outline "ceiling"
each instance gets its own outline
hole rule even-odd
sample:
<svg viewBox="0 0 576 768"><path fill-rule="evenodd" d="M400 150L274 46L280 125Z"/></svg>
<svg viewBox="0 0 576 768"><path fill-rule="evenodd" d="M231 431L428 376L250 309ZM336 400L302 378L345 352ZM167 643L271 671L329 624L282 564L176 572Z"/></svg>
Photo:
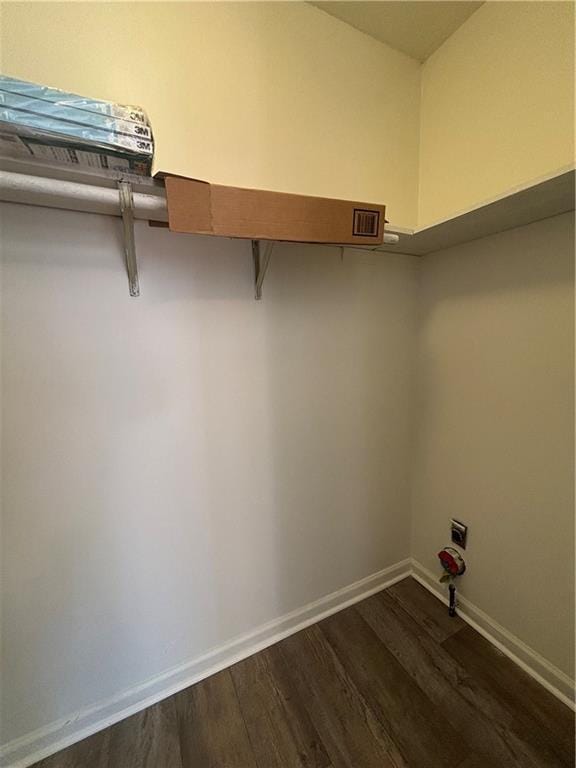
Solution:
<svg viewBox="0 0 576 768"><path fill-rule="evenodd" d="M380 41L422 62L432 53L484 3L465 0L447 1L426 0L424 1L394 0L383 2L376 0L366 2L362 0L347 2L338 0L313 2L311 4Z"/></svg>

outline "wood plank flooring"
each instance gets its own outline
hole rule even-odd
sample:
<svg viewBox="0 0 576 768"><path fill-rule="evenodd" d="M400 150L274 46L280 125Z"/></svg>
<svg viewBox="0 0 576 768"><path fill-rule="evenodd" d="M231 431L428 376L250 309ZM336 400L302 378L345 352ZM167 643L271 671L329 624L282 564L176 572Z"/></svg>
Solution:
<svg viewBox="0 0 576 768"><path fill-rule="evenodd" d="M410 577L383 592L326 619L245 660L41 762L33 768L570 768L574 767L574 714L461 620L448 617L446 608Z"/></svg>

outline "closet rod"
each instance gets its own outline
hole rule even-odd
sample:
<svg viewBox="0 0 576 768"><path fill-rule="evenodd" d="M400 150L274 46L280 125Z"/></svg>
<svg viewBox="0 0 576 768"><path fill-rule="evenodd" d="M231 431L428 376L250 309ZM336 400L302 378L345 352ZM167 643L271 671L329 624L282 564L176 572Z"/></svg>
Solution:
<svg viewBox="0 0 576 768"><path fill-rule="evenodd" d="M21 203L77 211L121 216L119 195L117 186L112 188L77 182L43 177L5 171L0 171L0 200L6 202ZM166 202L163 189L156 194L151 194L133 191L134 206L133 213L135 219L168 221Z"/></svg>

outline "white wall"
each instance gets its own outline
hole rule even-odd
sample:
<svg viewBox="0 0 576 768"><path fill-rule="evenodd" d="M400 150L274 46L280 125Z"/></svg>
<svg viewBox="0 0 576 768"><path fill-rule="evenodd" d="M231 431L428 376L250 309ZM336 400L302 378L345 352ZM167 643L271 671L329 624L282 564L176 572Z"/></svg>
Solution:
<svg viewBox="0 0 576 768"><path fill-rule="evenodd" d="M284 246L275 250L260 303L253 301L251 253L247 242L175 235L140 223L137 228L142 297L129 299L118 219L4 204L2 208L2 469L3 475L2 744L131 688L243 633L409 556L411 515L413 556L436 573L436 551L448 541L448 518L458 516L470 525L469 571L460 584L463 595L563 671L572 675L573 603L573 227L568 214L423 258L381 255L323 247Z"/></svg>
<svg viewBox="0 0 576 768"><path fill-rule="evenodd" d="M412 368L415 336L416 258L347 251L342 262L337 248L284 246L274 252L261 303L253 300L250 243L177 235L138 223L137 238L142 297L130 300L123 262L119 219L5 204L2 209L3 292L2 369L4 565L3 646L3 743L140 683L239 634L409 556L409 466Z"/></svg>
<svg viewBox="0 0 576 768"><path fill-rule="evenodd" d="M420 319L418 367L417 447L414 466L412 555L427 568L437 573L436 552L449 542L449 520L453 516L470 524L469 545L465 555L470 569L460 582L461 594L569 676L573 676L574 650L574 237L573 214L566 214L424 257L420 271Z"/></svg>

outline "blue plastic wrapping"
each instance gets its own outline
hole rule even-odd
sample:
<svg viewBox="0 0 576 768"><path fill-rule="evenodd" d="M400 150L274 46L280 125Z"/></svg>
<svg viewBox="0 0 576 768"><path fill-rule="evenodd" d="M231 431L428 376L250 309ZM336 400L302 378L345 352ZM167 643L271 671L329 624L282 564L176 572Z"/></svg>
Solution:
<svg viewBox="0 0 576 768"><path fill-rule="evenodd" d="M153 143L148 139L143 139L102 129L57 119L27 111L0 106L0 125L3 130L11 131L21 135L50 137L59 138L68 137L77 141L106 149L115 148L134 153L153 156Z"/></svg>
<svg viewBox="0 0 576 768"><path fill-rule="evenodd" d="M64 166L86 172L108 175L114 178L140 181L150 177L152 166L152 158L126 153L104 151L88 145L84 147L55 140L48 143L44 140L3 132L0 128L0 157L53 166Z"/></svg>
<svg viewBox="0 0 576 768"><path fill-rule="evenodd" d="M0 75L0 88L6 91L28 97L40 99L60 105L97 113L111 117L141 123L147 125L148 121L145 113L141 107L117 104L101 100L87 98L58 89L33 83L4 75Z"/></svg>
<svg viewBox="0 0 576 768"><path fill-rule="evenodd" d="M149 177L151 173L154 147L151 129L142 109L82 97L56 89L0 75L0 157L37 162L44 164L72 166L80 170L87 170L119 178L130 176Z"/></svg>
<svg viewBox="0 0 576 768"><path fill-rule="evenodd" d="M17 109L54 119L62 120L111 132L118 133L148 140L152 139L151 128L145 124L112 117L99 113L88 111L51 102L2 90L0 80L0 107L10 109Z"/></svg>

